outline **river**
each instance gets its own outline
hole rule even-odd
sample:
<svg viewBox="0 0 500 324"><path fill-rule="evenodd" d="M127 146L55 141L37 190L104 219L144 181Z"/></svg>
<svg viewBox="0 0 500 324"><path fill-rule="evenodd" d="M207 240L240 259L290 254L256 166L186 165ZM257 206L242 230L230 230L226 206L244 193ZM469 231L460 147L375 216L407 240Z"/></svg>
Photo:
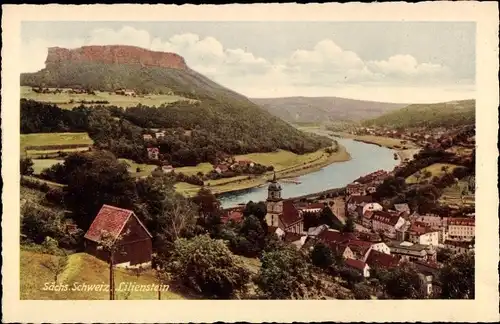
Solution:
<svg viewBox="0 0 500 324"><path fill-rule="evenodd" d="M351 156L351 160L343 162L337 162L329 165L318 171L307 174L296 178L301 184L281 182L283 199L310 194L330 189L343 187L360 177L380 169L390 171L399 163L399 160L394 160L394 151L387 148L355 141L351 139L341 138L336 138L337 141L347 149ZM246 203L251 200L254 201L264 201L267 197L267 184L263 186L240 191L227 193L218 196L223 208L228 208L233 207L241 203Z"/></svg>

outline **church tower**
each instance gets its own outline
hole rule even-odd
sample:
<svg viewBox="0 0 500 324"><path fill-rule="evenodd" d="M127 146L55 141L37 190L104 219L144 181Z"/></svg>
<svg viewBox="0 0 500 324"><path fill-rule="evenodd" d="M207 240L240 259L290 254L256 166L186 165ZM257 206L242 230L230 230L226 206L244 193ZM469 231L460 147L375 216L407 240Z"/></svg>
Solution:
<svg viewBox="0 0 500 324"><path fill-rule="evenodd" d="M266 219L268 226L278 227L278 220L280 215L283 211L282 190L281 185L277 182L276 178L276 174L274 172L273 179L268 187L268 197L266 201L267 212Z"/></svg>

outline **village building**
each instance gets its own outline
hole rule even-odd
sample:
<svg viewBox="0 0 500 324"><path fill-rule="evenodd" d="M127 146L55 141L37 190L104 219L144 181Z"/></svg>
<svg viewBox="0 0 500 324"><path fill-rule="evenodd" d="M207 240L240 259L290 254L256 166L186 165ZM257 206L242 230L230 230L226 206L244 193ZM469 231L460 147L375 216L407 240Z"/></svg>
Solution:
<svg viewBox="0 0 500 324"><path fill-rule="evenodd" d="M157 139L164 138L165 136L165 132L161 131L160 132L156 132L155 135L155 136Z"/></svg>
<svg viewBox="0 0 500 324"><path fill-rule="evenodd" d="M428 226L424 223L417 222L413 222L410 227L407 234L407 239L411 242L417 244L438 246L440 242L439 236L439 230L433 230Z"/></svg>
<svg viewBox="0 0 500 324"><path fill-rule="evenodd" d="M128 89L119 89L115 91L115 94L129 96L135 96L136 94L134 90Z"/></svg>
<svg viewBox="0 0 500 324"><path fill-rule="evenodd" d="M366 278L370 277L370 267L364 262L359 260L351 259L346 259L345 262L346 266L353 269L358 271L359 272Z"/></svg>
<svg viewBox="0 0 500 324"><path fill-rule="evenodd" d="M447 231L446 240L457 241L461 241L468 242L473 240L475 236L475 218L450 218L448 221L448 227Z"/></svg>
<svg viewBox="0 0 500 324"><path fill-rule="evenodd" d="M172 173L174 171L174 167L171 165L163 165L162 167L162 171L165 173Z"/></svg>
<svg viewBox="0 0 500 324"><path fill-rule="evenodd" d="M394 241L387 243L391 251L391 254L400 258L401 260L413 262L414 261L432 261L436 259L436 250L432 246L417 244L405 241L402 242L398 241Z"/></svg>
<svg viewBox="0 0 500 324"><path fill-rule="evenodd" d="M362 213L364 216L365 212L370 211L370 212L381 211L383 210L383 208L379 203L375 202L372 203L368 203L362 207Z"/></svg>
<svg viewBox="0 0 500 324"><path fill-rule="evenodd" d="M407 203L404 203L400 204L394 204L394 208L396 212L402 213L403 218L404 217L409 216L411 212L410 209L409 205Z"/></svg>
<svg viewBox="0 0 500 324"><path fill-rule="evenodd" d="M347 216L356 218L360 216L358 213L359 212L358 207L363 207L367 204L373 202L373 198L370 196L366 195L362 196L358 196L354 195L355 196L350 196L347 200L347 213L346 211Z"/></svg>
<svg viewBox="0 0 500 324"><path fill-rule="evenodd" d="M285 232L299 233L300 234L304 232L304 227L302 215L291 200L282 200L282 188L276 179L276 174L274 174L273 179L268 187L268 197L266 201L266 205L267 213L265 217L268 226L276 227L279 228Z"/></svg>
<svg viewBox="0 0 500 324"><path fill-rule="evenodd" d="M445 240L443 246L455 253L466 253L470 251L474 250L474 244L471 242L462 242L449 240Z"/></svg>
<svg viewBox="0 0 500 324"><path fill-rule="evenodd" d="M366 260L366 263L372 268L383 268L388 269L397 267L399 263L399 259L394 256L390 254L380 252L376 250L372 249L369 254Z"/></svg>
<svg viewBox="0 0 500 324"><path fill-rule="evenodd" d="M90 254L106 262L110 262L110 253L104 249L99 247L105 235L109 235L108 237L113 240L117 251L113 253L113 264L119 267L145 267L151 265L152 257L152 236L144 225L133 211L112 206L107 205L103 205L85 235L84 240L85 249L86 253Z"/></svg>
<svg viewBox="0 0 500 324"><path fill-rule="evenodd" d="M147 148L148 158L152 160L158 160L159 158L159 148L155 147L149 147L151 148Z"/></svg>
<svg viewBox="0 0 500 324"><path fill-rule="evenodd" d="M218 174L221 174L226 172L230 169L229 168L226 164L219 164L215 166L214 169Z"/></svg>
<svg viewBox="0 0 500 324"><path fill-rule="evenodd" d="M242 222L244 218L243 211L239 208L235 209L229 210L221 217L221 222L224 224L226 224L230 222L239 223L241 223Z"/></svg>
<svg viewBox="0 0 500 324"><path fill-rule="evenodd" d="M391 238L396 238L396 232L401 229L406 225L405 219L399 216L383 211L375 211L371 217L372 223L372 228L374 232L383 233L386 237Z"/></svg>
<svg viewBox="0 0 500 324"><path fill-rule="evenodd" d="M152 140L153 138L151 134L143 134L143 140L148 141Z"/></svg>
<svg viewBox="0 0 500 324"><path fill-rule="evenodd" d="M420 280L421 286L420 284L421 292L422 294L427 297L431 296L433 293L433 284L434 276L431 272L425 271L420 271L418 274Z"/></svg>
<svg viewBox="0 0 500 324"><path fill-rule="evenodd" d="M347 195L352 196L364 196L367 194L366 189L366 185L358 183L351 183L346 186L346 191Z"/></svg>

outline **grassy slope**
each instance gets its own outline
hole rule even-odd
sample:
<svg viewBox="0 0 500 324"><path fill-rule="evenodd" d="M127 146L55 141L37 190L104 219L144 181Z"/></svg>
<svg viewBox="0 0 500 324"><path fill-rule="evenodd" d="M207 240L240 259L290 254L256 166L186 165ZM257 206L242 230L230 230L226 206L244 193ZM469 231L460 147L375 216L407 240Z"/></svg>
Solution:
<svg viewBox="0 0 500 324"><path fill-rule="evenodd" d="M30 251L21 250L20 271L20 295L21 299L27 299L46 300L50 299L57 300L104 300L109 299L109 293L104 291L74 291L71 289L75 283L96 284L108 284L109 274L108 265L104 262L84 253L78 253L70 255L68 265L62 275L59 277L60 283L68 284L68 291L43 291L44 284L53 282L55 276L48 270L42 264L48 260L55 257L51 255ZM134 282L138 284L156 284L157 282L152 269L146 272L137 277L133 272L122 269L116 269L115 274L116 287L119 287L121 282ZM157 299L157 292L150 291L148 292L132 292L128 298L133 300L142 299ZM168 292L162 292L162 299L182 299L184 298L180 295L168 290ZM126 295L125 291L121 291L116 294L118 299L124 299Z"/></svg>
<svg viewBox="0 0 500 324"><path fill-rule="evenodd" d="M20 141L20 154L23 155L25 154L25 148L28 146L59 145L80 144L88 144L90 147L93 143L93 140L89 137L87 133L38 133L34 134L21 134ZM87 150L87 148L73 148L75 149L52 150L28 150L28 156L56 153L59 151L63 151L67 152Z"/></svg>
<svg viewBox="0 0 500 324"><path fill-rule="evenodd" d="M475 100L464 100L458 101L432 104L418 104L410 105L402 109L388 113L377 118L364 121L363 124L366 126L379 126L398 127L402 128L407 127L413 127L428 126L426 127L454 126L474 123L475 119Z"/></svg>
<svg viewBox="0 0 500 324"><path fill-rule="evenodd" d="M159 105L188 99L175 95L162 95L158 94L146 95L143 97L138 97L118 95L107 92L96 91L96 95L63 93L57 94L46 94L33 92L31 87L23 86L21 89L21 98L36 100L36 101L56 104L62 108L72 108L80 105L79 101L85 100L86 101L108 101L110 105L115 105L121 107L126 107L137 106L139 103L148 106L159 106ZM69 103L72 99L75 103Z"/></svg>
<svg viewBox="0 0 500 324"><path fill-rule="evenodd" d="M254 98L250 99L275 115L287 121L297 123L323 123L331 121L346 120L358 120L376 117L387 112L404 107L404 104L383 103L333 97L287 97L283 98Z"/></svg>
<svg viewBox="0 0 500 324"><path fill-rule="evenodd" d="M443 165L448 167L448 173L451 173L457 166L452 164L442 163L435 163L433 164L420 170L421 175L420 177L420 181L425 180L429 180L433 177L435 176L440 177L444 175L445 173L442 169ZM414 176L416 175L412 175L406 179L407 184L408 183L416 183L418 179ZM427 178L423 178L423 173L427 171L431 172L431 176Z"/></svg>

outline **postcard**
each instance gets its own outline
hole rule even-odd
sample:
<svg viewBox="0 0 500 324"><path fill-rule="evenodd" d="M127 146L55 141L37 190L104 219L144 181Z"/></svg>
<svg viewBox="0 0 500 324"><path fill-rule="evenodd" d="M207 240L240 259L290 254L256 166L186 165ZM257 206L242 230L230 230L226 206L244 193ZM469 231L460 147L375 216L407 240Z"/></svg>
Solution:
<svg viewBox="0 0 500 324"><path fill-rule="evenodd" d="M182 5L19 5L3 6L2 91L3 271L5 321L15 322L224 322L403 321L494 321L499 319L497 150L498 114L498 6L494 3L462 2L437 2L431 3L317 4Z"/></svg>

